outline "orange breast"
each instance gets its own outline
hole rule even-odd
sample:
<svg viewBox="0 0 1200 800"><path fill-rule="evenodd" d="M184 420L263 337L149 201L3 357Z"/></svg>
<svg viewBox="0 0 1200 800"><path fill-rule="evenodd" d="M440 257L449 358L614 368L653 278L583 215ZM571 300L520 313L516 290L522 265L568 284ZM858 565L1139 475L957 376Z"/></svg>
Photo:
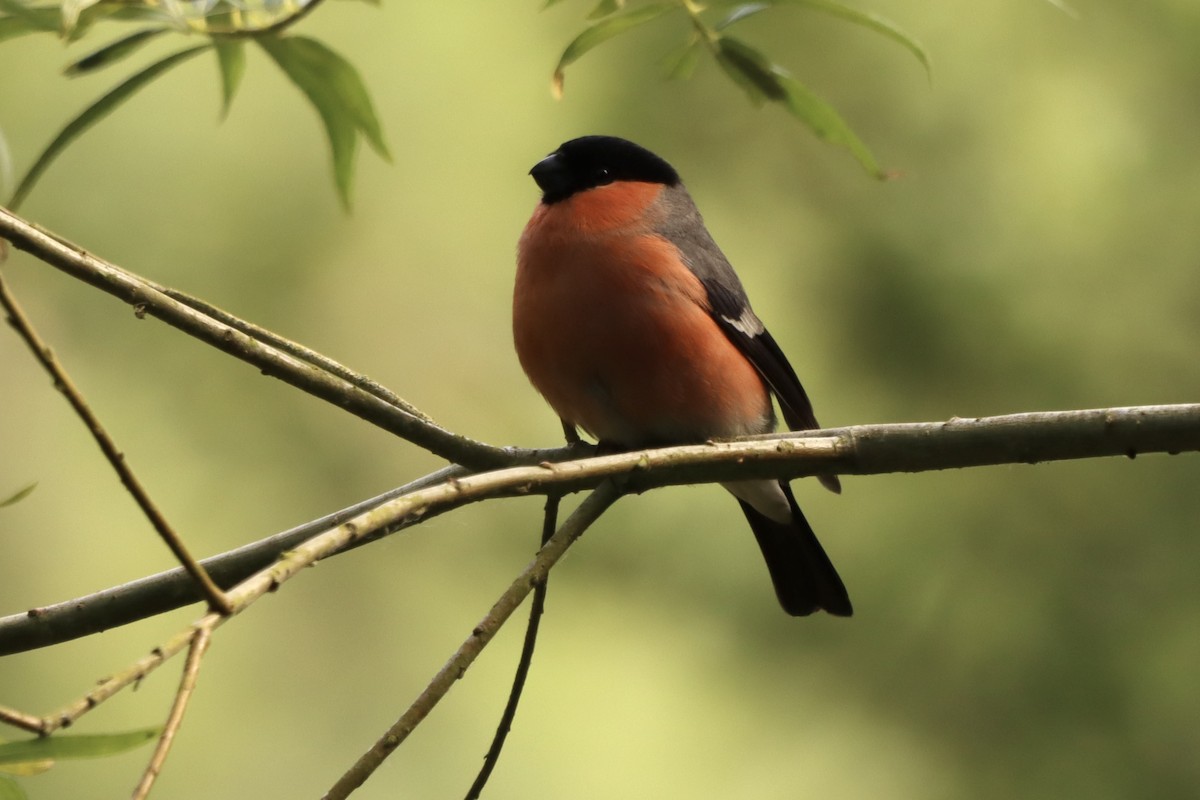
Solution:
<svg viewBox="0 0 1200 800"><path fill-rule="evenodd" d="M520 241L514 303L514 338L519 359L531 381L559 415L603 440L626 445L692 441L762 432L771 426L770 398L757 371L720 330L709 314L705 290L670 242L651 232L659 185L620 183L588 191L562 202L538 208Z"/></svg>

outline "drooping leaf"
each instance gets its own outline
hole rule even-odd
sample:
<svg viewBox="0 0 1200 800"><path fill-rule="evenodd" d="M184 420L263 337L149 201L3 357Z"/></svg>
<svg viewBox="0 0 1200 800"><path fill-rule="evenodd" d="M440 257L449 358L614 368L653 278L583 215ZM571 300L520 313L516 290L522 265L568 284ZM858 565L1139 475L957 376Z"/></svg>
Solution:
<svg viewBox="0 0 1200 800"><path fill-rule="evenodd" d="M341 56L317 40L300 36L263 37L258 40L268 51L290 78L316 103L319 98L349 117L357 130L364 134L372 147L381 158L390 161L390 155L383 136L382 130L363 80L355 68Z"/></svg>
<svg viewBox="0 0 1200 800"><path fill-rule="evenodd" d="M17 782L0 774L0 800L28 800L28 796Z"/></svg>
<svg viewBox="0 0 1200 800"><path fill-rule="evenodd" d="M840 116L834 108L798 81L786 74L780 74L777 79L785 92L784 105L792 115L806 124L819 138L848 150L870 174L879 179L886 179L893 176L882 169L868 148Z"/></svg>
<svg viewBox="0 0 1200 800"><path fill-rule="evenodd" d="M139 90L168 70L212 46L206 43L173 54L158 61L127 79L95 102L65 126L41 154L19 183L7 206L15 212L42 174L62 151L89 128L110 113Z"/></svg>
<svg viewBox="0 0 1200 800"><path fill-rule="evenodd" d="M726 36L719 39L716 57L721 67L737 84L743 88L754 102L760 104L765 100L776 101L784 100L787 94L780 81L781 69L773 64L760 52L739 40Z"/></svg>
<svg viewBox="0 0 1200 800"><path fill-rule="evenodd" d="M12 495L0 501L0 508L10 506L24 499L34 491L38 484L36 481L22 488Z"/></svg>
<svg viewBox="0 0 1200 800"><path fill-rule="evenodd" d="M46 32L58 32L60 16L57 7L28 7L16 0L0 0L0 8L7 16L0 18L0 41L29 33Z"/></svg>
<svg viewBox="0 0 1200 800"><path fill-rule="evenodd" d="M107 19L127 21L138 21L150 23L170 23L172 17L160 7L138 4L119 4L108 2L102 2L87 7L80 13L72 29L64 34L67 41L72 42L80 40L89 32L96 22Z"/></svg>
<svg viewBox="0 0 1200 800"><path fill-rule="evenodd" d="M673 80L680 79L685 80L691 77L703 51L702 41L698 34L693 33L683 45L663 58L662 63L667 79Z"/></svg>
<svg viewBox="0 0 1200 800"><path fill-rule="evenodd" d="M4 16L0 18L0 42L26 34L44 32L45 28L32 24L24 18L12 16Z"/></svg>
<svg viewBox="0 0 1200 800"><path fill-rule="evenodd" d="M116 62L134 52L150 40L170 30L166 27L155 27L141 30L113 42L71 64L64 69L64 74L72 77L90 72Z"/></svg>
<svg viewBox="0 0 1200 800"><path fill-rule="evenodd" d="M363 134L376 152L386 160L391 160L382 133L364 85L356 70L340 56L319 42L305 37L291 36L286 37L266 36L255 39L312 103L324 123L332 151L335 180L343 205L348 208L359 132Z"/></svg>
<svg viewBox="0 0 1200 800"><path fill-rule="evenodd" d="M751 16L772 7L770 2L753 2L739 5L730 10L726 17L716 24L713 28L717 31L721 31Z"/></svg>
<svg viewBox="0 0 1200 800"><path fill-rule="evenodd" d="M43 760L20 762L11 764L6 764L0 765L0 773L13 776L24 777L41 774L52 768L56 762L52 759L43 759Z"/></svg>
<svg viewBox="0 0 1200 800"><path fill-rule="evenodd" d="M873 13L860 11L835 0L772 0L776 3L788 3L806 7L823 12L874 31L899 44L909 51L925 68L927 75L932 76L932 64L924 48L914 39L887 20Z"/></svg>
<svg viewBox="0 0 1200 800"><path fill-rule="evenodd" d="M623 8L624 4L624 0L600 0L594 8L586 17L589 20L597 20L615 13Z"/></svg>
<svg viewBox="0 0 1200 800"><path fill-rule="evenodd" d="M555 68L552 81L552 91L556 97L561 97L563 92L563 69L600 44L656 18L669 11L676 10L680 7L670 3L658 3L607 18L590 26L570 42L562 54Z"/></svg>
<svg viewBox="0 0 1200 800"><path fill-rule="evenodd" d="M64 35L70 34L76 25L81 13L86 9L99 3L101 0L64 0L61 4L61 28Z"/></svg>
<svg viewBox="0 0 1200 800"><path fill-rule="evenodd" d="M60 735L9 742L0 743L0 764L11 764L50 759L61 760L107 756L136 748L155 738L160 733L161 728L148 728L118 734Z"/></svg>
<svg viewBox="0 0 1200 800"><path fill-rule="evenodd" d="M220 38L213 40L221 75L222 91L222 104L221 119L227 116L235 95L245 71L245 51L243 41L239 39Z"/></svg>

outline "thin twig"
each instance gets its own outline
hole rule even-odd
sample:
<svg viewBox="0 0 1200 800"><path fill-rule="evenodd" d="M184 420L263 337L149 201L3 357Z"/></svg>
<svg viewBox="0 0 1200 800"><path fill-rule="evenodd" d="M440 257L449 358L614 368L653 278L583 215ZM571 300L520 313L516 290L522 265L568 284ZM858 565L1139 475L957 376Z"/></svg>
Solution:
<svg viewBox="0 0 1200 800"><path fill-rule="evenodd" d="M409 518L422 519L441 511L499 495L520 494L533 473L540 473L545 469L525 467L449 480L396 498L365 511L291 548L275 563L257 572L227 592L237 614L323 558L367 540ZM85 695L42 719L37 732L47 734L72 724L82 716L128 686L140 681L190 644L195 627L204 626L214 629L233 617L214 613L209 613L127 668L105 679Z"/></svg>
<svg viewBox="0 0 1200 800"><path fill-rule="evenodd" d="M301 390L326 401L419 446L448 461L476 469L491 469L512 463L525 455L524 451L494 447L445 430L313 364L301 360L165 294L157 285L91 254L76 245L25 220L6 209L0 207L0 236L39 260L132 305L138 317L150 315Z"/></svg>
<svg viewBox="0 0 1200 800"><path fill-rule="evenodd" d="M183 568L176 568L87 595L0 618L0 656L46 647L127 624L188 605L203 598ZM220 587L230 588L270 565L283 553L318 534L397 497L469 474L464 468L451 465L371 499L365 500L334 513L213 557L201 560L201 564ZM400 521L395 527L379 531L354 546L364 544L418 522L416 518ZM441 509L430 512L427 516L438 514Z"/></svg>
<svg viewBox="0 0 1200 800"><path fill-rule="evenodd" d="M486 616L473 630L457 651L398 720L326 793L323 800L343 800L366 780L430 712L464 673L536 584L596 519L621 496L622 491L614 480L606 480L585 500L550 539L531 563L500 597Z"/></svg>
<svg viewBox="0 0 1200 800"><path fill-rule="evenodd" d="M69 726L86 714L127 687L139 683L172 657L185 649L194 640L194 625L189 627L169 638L164 644L153 649L150 654L139 659L128 667L104 679L85 695L43 718L40 733L44 735ZM214 621L224 621L232 617L210 611L197 625L206 624L212 625Z"/></svg>
<svg viewBox="0 0 1200 800"><path fill-rule="evenodd" d="M132 800L145 800L162 768L182 721L183 716L196 684L202 658L208 646L212 631L211 626L201 625L195 628L183 670L180 683L169 715L150 761L132 795Z"/></svg>
<svg viewBox="0 0 1200 800"><path fill-rule="evenodd" d="M0 722L14 726L36 734L41 734L43 727L43 719L18 710L0 706Z"/></svg>
<svg viewBox="0 0 1200 800"><path fill-rule="evenodd" d="M545 603L549 574L534 582L530 612L522 648L508 700L490 746L484 757L484 763L466 796L466 800L478 800L496 765L513 722L531 664ZM544 512L541 540L541 548L546 545L557 526L557 516L561 495L552 494L547 496Z"/></svg>
<svg viewBox="0 0 1200 800"><path fill-rule="evenodd" d="M132 471L125 458L47 344L40 337L0 274L0 301L7 313L9 321L38 361L51 377L56 388L62 393L91 434L114 470L141 510L181 564L200 588L212 608L226 614L232 611L230 603L205 570L197 563Z"/></svg>

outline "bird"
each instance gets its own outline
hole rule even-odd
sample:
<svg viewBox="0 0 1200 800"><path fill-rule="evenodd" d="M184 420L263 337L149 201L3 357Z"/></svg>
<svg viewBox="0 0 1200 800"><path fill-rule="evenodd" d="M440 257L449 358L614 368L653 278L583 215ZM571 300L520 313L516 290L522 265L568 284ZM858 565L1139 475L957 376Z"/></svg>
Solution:
<svg viewBox="0 0 1200 800"><path fill-rule="evenodd" d="M561 419L569 439L579 427L604 447L619 450L704 442L770 432L776 429L773 395L790 430L818 429L809 398L784 353L752 309L741 281L712 237L677 171L664 159L634 142L614 136L590 135L566 141L529 170L542 195L518 242L512 320L515 351L527 378ZM737 499L762 552L780 605L791 616L806 616L820 610L839 617L854 613L844 584L806 520L787 480L735 480L721 484ZM826 474L818 478L826 488L840 493L838 477Z"/></svg>

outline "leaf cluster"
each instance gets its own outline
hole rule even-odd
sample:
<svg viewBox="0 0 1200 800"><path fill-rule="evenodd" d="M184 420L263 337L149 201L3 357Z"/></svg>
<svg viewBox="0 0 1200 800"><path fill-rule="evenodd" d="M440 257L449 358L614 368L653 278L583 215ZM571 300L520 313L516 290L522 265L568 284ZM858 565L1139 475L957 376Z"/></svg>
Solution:
<svg viewBox="0 0 1200 800"><path fill-rule="evenodd" d="M259 6L240 0L68 0L44 5L33 0L0 0L0 43L22 35L51 34L69 45L91 35L100 22L131 29L71 62L63 70L68 79L86 76L120 65L155 40L206 38L162 57L121 80L74 117L51 140L18 182L6 205L17 210L52 163L74 141L150 83L203 52L214 52L222 93L222 118L228 113L246 70L245 42L257 43L312 105L323 124L331 154L334 182L343 207L349 208L357 153L362 138L384 161L391 160L382 129L363 80L350 61L316 39L286 33L287 29L315 9L323 0L263 0ZM832 106L772 59L730 31L739 23L762 12L788 6L829 14L889 38L911 52L928 72L930 60L919 43L883 18L833 0L763 0L702 6L694 0L644 3L629 8L624 0L601 0L586 17L589 25L567 45L554 68L552 88L557 97L562 95L565 68L601 44L664 17L685 20L687 33L681 46L664 59L669 78L688 78L706 52L755 104L776 103L826 141L848 150L871 175L889 177L863 142ZM562 0L548 0L547 9Z"/></svg>
<svg viewBox="0 0 1200 800"><path fill-rule="evenodd" d="M763 52L730 32L734 27L750 17L786 6L821 12L882 35L907 49L931 75L931 62L924 48L912 37L878 15L856 9L836 0L759 0L704 6L694 0L653 3L627 8L624 0L601 0L587 17L593 23L570 42L560 57L553 76L552 91L562 96L565 68L601 44L660 18L679 17L687 22L684 42L664 60L667 77L686 79L692 75L700 58L707 53L733 82L743 90L754 104L777 103L820 138L848 150L872 176L882 179L891 177L836 110L825 100ZM562 0L549 0L548 7Z"/></svg>
<svg viewBox="0 0 1200 800"><path fill-rule="evenodd" d="M326 45L310 37L289 34L285 30L316 8L322 0L269 0L263 7L251 7L237 0L196 0L192 2L141 0L64 0L60 4L36 5L17 0L0 0L0 43L21 35L53 34L69 45L90 34L97 23L106 22L136 27L66 65L64 73L69 79L90 75L123 63L153 41L170 38L207 39L164 56L123 79L67 123L42 151L20 180L6 205L17 210L49 166L71 143L149 84L200 53L214 52L223 97L222 118L227 114L245 73L245 44L248 39L258 45L312 104L322 121L331 150L335 184L344 207L349 207L356 156L361 137L385 160L390 159L383 132L363 80L351 63Z"/></svg>

